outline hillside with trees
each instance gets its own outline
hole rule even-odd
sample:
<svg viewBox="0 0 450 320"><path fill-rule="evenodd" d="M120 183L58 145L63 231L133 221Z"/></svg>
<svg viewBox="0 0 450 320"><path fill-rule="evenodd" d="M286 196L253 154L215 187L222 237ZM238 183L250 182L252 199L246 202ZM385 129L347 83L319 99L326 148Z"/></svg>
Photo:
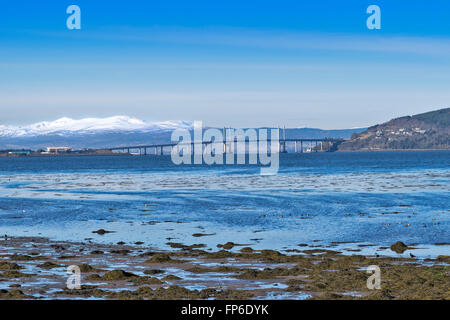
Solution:
<svg viewBox="0 0 450 320"><path fill-rule="evenodd" d="M412 116L406 116L394 119L382 124L373 126L362 132L353 134L350 140L343 142L339 147L338 151L365 151L388 150L436 149L450 149L450 108L446 108Z"/></svg>

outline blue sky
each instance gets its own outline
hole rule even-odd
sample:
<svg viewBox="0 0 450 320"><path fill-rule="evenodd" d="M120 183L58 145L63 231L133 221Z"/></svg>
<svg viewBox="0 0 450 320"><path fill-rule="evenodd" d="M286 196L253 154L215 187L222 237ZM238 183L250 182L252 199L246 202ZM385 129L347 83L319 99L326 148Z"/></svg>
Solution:
<svg viewBox="0 0 450 320"><path fill-rule="evenodd" d="M227 1L172 1L24 1L18 0L0 4L0 124L24 124L66 116L74 118L97 116L128 115L147 120L202 120L208 125L258 126L263 125L284 125L292 127L350 128L370 125L396 117L450 106L450 3L446 1ZM81 9L82 30L67 30L66 25L66 7L76 3ZM381 30L368 30L366 26L366 7L376 3L381 9Z"/></svg>

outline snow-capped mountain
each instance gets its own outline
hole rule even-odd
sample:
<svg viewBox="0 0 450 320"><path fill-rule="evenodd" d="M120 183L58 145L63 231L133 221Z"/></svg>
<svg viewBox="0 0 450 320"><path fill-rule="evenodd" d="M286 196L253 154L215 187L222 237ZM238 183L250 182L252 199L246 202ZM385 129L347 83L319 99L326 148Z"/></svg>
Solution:
<svg viewBox="0 0 450 320"><path fill-rule="evenodd" d="M106 148L170 143L173 130L180 128L193 130L193 122L180 121L150 122L127 116L116 116L107 118L87 118L79 120L75 120L68 118L63 118L53 121L46 121L24 126L10 126L0 125L0 150L15 149L30 149L37 150L52 146L66 146L74 149L95 148ZM300 129L287 129L287 135L292 138L316 138L331 137L350 138L351 134L361 132L366 129L336 130L325 130L310 128L302 128Z"/></svg>
<svg viewBox="0 0 450 320"><path fill-rule="evenodd" d="M63 118L53 121L46 121L24 126L12 126L0 125L0 149L31 149L35 150L45 148L51 146L67 146L74 149L93 148L101 148L114 147L128 145L139 145L159 143L166 143L171 141L171 132L177 128L192 129L192 123L185 121L176 121L150 122L127 116L115 116L106 118L88 118L77 120L67 118Z"/></svg>
<svg viewBox="0 0 450 320"><path fill-rule="evenodd" d="M83 134L92 134L118 132L150 132L166 130L174 130L178 128L191 128L193 123L184 121L147 122L136 118L125 116L115 116L106 118L88 118L77 120L64 117L54 121L45 121L25 126L4 126L0 125L0 137L7 137L11 138L28 137L47 135L69 136Z"/></svg>

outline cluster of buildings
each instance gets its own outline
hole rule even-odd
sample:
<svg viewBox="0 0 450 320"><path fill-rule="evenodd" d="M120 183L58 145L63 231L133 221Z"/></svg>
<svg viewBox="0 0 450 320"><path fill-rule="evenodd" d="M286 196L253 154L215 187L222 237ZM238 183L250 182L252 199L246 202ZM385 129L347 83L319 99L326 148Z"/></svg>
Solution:
<svg viewBox="0 0 450 320"><path fill-rule="evenodd" d="M376 132L376 136L377 138L382 136L389 135L397 135L397 136L401 135L406 136L411 136L414 134L425 134L426 130L419 128L399 128L397 129L391 129L389 132L389 129L384 131L382 130L377 130Z"/></svg>
<svg viewBox="0 0 450 320"><path fill-rule="evenodd" d="M46 151L40 153L43 154L53 154L68 153L72 151L72 148L68 147L48 147L47 146Z"/></svg>
<svg viewBox="0 0 450 320"><path fill-rule="evenodd" d="M7 156L28 156L34 154L50 155L65 154L70 153L72 152L72 148L68 147L48 147L44 150L41 150L35 151L28 149L16 149L0 150L0 155Z"/></svg>

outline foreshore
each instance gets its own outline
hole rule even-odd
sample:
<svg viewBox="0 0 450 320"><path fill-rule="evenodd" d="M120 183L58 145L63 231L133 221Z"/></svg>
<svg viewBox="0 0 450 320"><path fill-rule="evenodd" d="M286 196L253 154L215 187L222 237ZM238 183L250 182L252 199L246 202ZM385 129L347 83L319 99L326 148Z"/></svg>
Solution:
<svg viewBox="0 0 450 320"><path fill-rule="evenodd" d="M450 299L450 256L439 256L433 259L423 259L399 257L352 255L345 255L341 252L303 244L298 249L285 253L272 250L254 250L250 247L233 243L218 244L217 250L207 250L203 244L186 245L168 242L173 251L161 251L154 248L144 247L142 243L127 244L122 242L112 245L94 243L90 240L83 242L52 241L46 238L4 236L0 241L0 299L239 299ZM67 267L76 265L81 270L81 289L67 289L67 280L71 274L67 273ZM367 272L367 267L376 265L381 269L381 289L368 289L367 281L371 274Z"/></svg>

